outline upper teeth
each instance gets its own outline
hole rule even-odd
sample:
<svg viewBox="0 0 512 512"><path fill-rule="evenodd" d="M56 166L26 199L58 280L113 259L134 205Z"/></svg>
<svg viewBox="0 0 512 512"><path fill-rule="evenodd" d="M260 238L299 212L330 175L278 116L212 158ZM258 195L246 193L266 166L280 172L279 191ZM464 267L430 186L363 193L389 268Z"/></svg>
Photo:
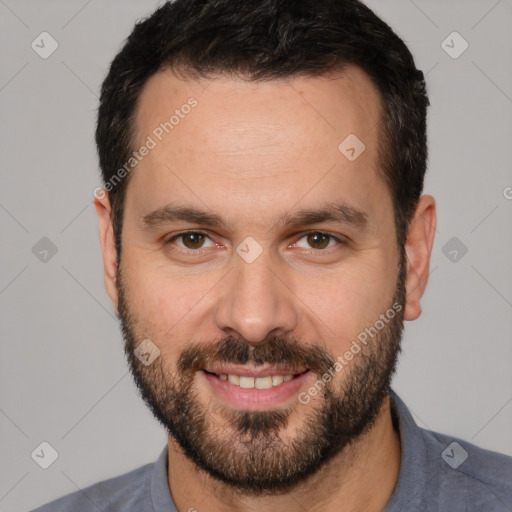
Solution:
<svg viewBox="0 0 512 512"><path fill-rule="evenodd" d="M281 384L292 379L294 375L279 375L259 377L255 378L250 376L242 376L230 374L220 374L219 376L221 380L228 380L232 384L237 385L243 388L248 388L267 389Z"/></svg>

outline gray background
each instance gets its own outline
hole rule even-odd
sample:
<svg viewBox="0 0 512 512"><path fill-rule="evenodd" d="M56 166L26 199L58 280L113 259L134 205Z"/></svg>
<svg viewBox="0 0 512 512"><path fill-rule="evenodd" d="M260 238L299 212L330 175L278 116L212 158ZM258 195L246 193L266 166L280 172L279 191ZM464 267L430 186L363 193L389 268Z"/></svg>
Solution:
<svg viewBox="0 0 512 512"><path fill-rule="evenodd" d="M0 220L2 243L0 266L1 355L0 360L0 512L24 511L62 495L155 460L167 439L138 396L125 363L119 327L103 285L102 266L92 192L100 183L93 137L99 87L109 64L137 20L152 12L159 2L82 0L52 1L0 0L0 33L2 53L0 76L1 157ZM465 439L483 447L512 454L512 286L512 187L512 65L512 1L371 0L367 2L408 44L419 68L426 73L432 107L429 112L430 161L425 190L437 198L438 224L431 265L431 274L420 319L406 325L403 353L394 388L410 407L420 425ZM44 440L58 451L58 459L45 471L35 463L30 454ZM42 59L30 45L45 30L60 44L50 58ZM455 60L440 45L455 30L469 43L469 48ZM46 236L58 250L45 256L37 241ZM462 41L448 39L455 52ZM462 243L469 251L462 256Z"/></svg>

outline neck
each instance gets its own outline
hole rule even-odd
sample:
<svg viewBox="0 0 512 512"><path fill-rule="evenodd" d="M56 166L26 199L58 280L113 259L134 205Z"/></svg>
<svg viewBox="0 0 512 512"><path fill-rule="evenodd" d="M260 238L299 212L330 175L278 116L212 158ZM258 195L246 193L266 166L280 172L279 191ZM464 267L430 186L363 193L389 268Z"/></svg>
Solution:
<svg viewBox="0 0 512 512"><path fill-rule="evenodd" d="M173 438L169 436L168 482L174 502L180 512L201 512L205 510L215 510L220 512L265 511L279 510L283 512L296 512L298 502L304 510L314 512L318 511L327 512L382 512L391 496L399 475L401 451L399 434L394 430L392 422L389 397L386 397L374 426L369 431L343 450L327 463L316 473L287 492L259 497L249 497L217 480L198 468L183 453Z"/></svg>

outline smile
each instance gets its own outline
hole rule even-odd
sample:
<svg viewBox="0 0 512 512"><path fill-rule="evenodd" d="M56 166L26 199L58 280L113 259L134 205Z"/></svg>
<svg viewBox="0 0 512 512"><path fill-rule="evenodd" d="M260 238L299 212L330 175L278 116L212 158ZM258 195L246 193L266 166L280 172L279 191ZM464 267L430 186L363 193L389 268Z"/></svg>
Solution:
<svg viewBox="0 0 512 512"><path fill-rule="evenodd" d="M239 367L228 372L220 371L216 372L204 369L200 373L208 384L211 391L229 405L241 409L252 410L277 406L293 399L297 399L297 395L311 372L306 369L295 370L291 369L277 369L265 368L258 370Z"/></svg>
<svg viewBox="0 0 512 512"><path fill-rule="evenodd" d="M204 371L224 381L228 381L229 383L243 388L250 389L254 388L259 389L267 389L279 386L286 382L296 378L299 374L271 375L256 377L246 375L228 374L224 373L218 374Z"/></svg>

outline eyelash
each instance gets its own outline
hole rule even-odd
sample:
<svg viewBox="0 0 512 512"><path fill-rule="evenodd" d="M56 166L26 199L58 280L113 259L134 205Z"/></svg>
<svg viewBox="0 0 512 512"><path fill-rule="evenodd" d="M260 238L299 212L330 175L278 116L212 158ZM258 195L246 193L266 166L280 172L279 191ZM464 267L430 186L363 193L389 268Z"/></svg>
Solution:
<svg viewBox="0 0 512 512"><path fill-rule="evenodd" d="M337 242L341 245L347 245L347 241L339 238L331 234L321 231L316 230L312 231L309 231L301 234L300 238L295 243L309 235L316 234L323 235L329 237ZM211 240L211 239L207 233L200 231L195 231L184 231L172 236L172 237L165 241L165 245L171 245L175 240L180 238L188 234L196 234L203 235ZM179 248L172 250L183 253L200 255L208 249L188 249ZM331 248L321 249L311 249L305 252L312 253L310 252L316 253L327 252L331 249L335 249L332 246Z"/></svg>

